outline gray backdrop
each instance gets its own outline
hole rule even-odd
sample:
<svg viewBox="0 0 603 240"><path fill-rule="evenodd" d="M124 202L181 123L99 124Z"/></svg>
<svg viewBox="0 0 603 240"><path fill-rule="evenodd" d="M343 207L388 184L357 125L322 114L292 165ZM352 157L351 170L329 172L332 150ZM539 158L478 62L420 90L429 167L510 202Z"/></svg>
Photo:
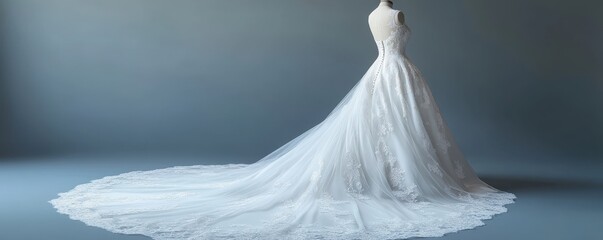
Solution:
<svg viewBox="0 0 603 240"><path fill-rule="evenodd" d="M378 54L368 28L367 15L378 5L376 0L334 1L218 0L1 0L0 8L0 156L35 156L44 155L146 153L177 154L222 154L263 156L320 122L361 77ZM471 157L496 155L509 157L526 156L576 156L595 157L603 155L603 5L602 1L520 0L501 1L487 0L415 0L395 2L395 7L404 11L412 33L407 49L408 54L427 79L449 125L464 152Z"/></svg>

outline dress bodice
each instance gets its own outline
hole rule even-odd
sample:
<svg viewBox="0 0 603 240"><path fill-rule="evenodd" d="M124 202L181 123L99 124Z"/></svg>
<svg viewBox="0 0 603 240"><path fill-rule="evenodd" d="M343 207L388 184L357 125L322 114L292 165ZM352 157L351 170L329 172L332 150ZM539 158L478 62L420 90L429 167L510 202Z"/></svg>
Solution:
<svg viewBox="0 0 603 240"><path fill-rule="evenodd" d="M389 27L391 31L389 35L386 39L382 40L375 40L379 51L379 55L390 54L404 54L404 50L408 37L410 34L410 30L405 23L399 24L396 19L398 14L401 10L392 10L391 12L390 21L388 21Z"/></svg>
<svg viewBox="0 0 603 240"><path fill-rule="evenodd" d="M385 39L381 40L375 39L378 49L379 54L375 62L376 66L375 74L370 85L370 92L373 96L378 79L381 77L383 68L390 72L400 68L402 63L396 59L406 58L404 53L407 40L410 34L410 30L405 23L399 24L396 18L400 10L391 9L389 18L385 23L385 27L389 29L389 34ZM390 77L385 79L391 79Z"/></svg>

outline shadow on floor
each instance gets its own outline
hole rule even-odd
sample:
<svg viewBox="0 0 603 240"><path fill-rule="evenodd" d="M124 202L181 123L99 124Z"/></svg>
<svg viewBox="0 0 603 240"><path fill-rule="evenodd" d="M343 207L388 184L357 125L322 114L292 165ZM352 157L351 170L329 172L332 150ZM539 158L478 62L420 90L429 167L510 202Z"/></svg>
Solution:
<svg viewBox="0 0 603 240"><path fill-rule="evenodd" d="M480 176L480 179L492 186L500 190L517 192L528 191L556 191L579 190L590 190L599 189L603 190L603 183L594 182L592 181L569 179L555 179L537 178L525 177L491 176Z"/></svg>

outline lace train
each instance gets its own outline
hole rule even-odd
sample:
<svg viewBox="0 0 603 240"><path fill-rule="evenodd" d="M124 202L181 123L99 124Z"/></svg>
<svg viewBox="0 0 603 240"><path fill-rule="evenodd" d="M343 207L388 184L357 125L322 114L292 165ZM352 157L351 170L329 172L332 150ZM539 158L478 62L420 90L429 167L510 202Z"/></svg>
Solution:
<svg viewBox="0 0 603 240"><path fill-rule="evenodd" d="M161 215L179 208L185 200L195 194L185 187L169 186L169 181L174 182L174 175L189 179L189 185L211 189L221 188L225 186L219 183L213 185L193 184L193 176L201 177L219 174L224 171L236 169L244 169L249 165L241 164L228 165L211 165L181 166L149 171L136 171L94 180L86 184L79 185L72 190L51 201L60 213L67 214L72 219L81 221L88 225L103 228L116 233L133 234L142 234L157 239L380 239L395 239L415 237L437 237L449 233L484 225L482 220L489 219L496 214L506 212L504 205L512 203L515 196L509 193L496 192L474 193L466 193L458 196L458 201L441 203L422 201L408 201L408 195L401 192L399 198L406 208L421 214L421 218L411 220L392 217L375 219L365 222L364 229L359 228L352 212L348 210L354 203L335 199L330 194L323 194L315 200L320 215L330 217L336 225L302 225L290 227L304 202L304 198L281 201L269 219L254 219L261 225L250 225L240 224L214 227L210 225L212 218L191 213L182 215L174 219L169 217L162 220ZM231 207L254 208L254 199L266 199L272 197L280 189L285 189L291 185L276 181L265 194L246 199L239 199ZM156 213L157 221L151 223L126 217L137 214ZM373 201L386 201L387 199L358 198L356 204L371 205ZM116 187L125 183L137 183L126 189ZM175 190L157 193L157 189L171 188ZM144 194L149 189L153 189L152 194ZM451 210L442 211L443 207Z"/></svg>

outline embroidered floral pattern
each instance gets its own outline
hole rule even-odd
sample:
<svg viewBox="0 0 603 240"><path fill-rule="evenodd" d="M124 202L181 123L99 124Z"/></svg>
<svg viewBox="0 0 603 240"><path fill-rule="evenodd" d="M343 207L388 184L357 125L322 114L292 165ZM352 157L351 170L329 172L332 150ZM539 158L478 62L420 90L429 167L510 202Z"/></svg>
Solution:
<svg viewBox="0 0 603 240"><path fill-rule="evenodd" d="M433 173L439 176L439 177L443 177L443 174L439 167L438 168L437 164L433 163L429 163L428 165L428 169Z"/></svg>
<svg viewBox="0 0 603 240"><path fill-rule="evenodd" d="M345 176L346 188L348 192L353 193L363 193L363 186L361 180L361 176L362 166L358 159L350 152L346 152L346 158L345 165L346 167L344 172Z"/></svg>

